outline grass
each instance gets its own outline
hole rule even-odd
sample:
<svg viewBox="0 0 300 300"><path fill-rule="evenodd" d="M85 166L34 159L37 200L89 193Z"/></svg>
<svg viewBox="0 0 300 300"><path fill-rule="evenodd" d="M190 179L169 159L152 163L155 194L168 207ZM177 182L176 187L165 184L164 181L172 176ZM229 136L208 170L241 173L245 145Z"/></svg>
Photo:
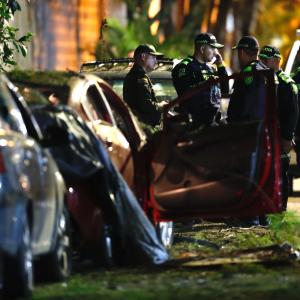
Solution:
<svg viewBox="0 0 300 300"><path fill-rule="evenodd" d="M263 299L299 299L300 287L300 265L296 262L281 264L274 263L270 265L245 263L241 260L239 264L230 264L226 263L217 265L212 268L205 267L185 267L179 263L172 264L168 266L151 268L123 268L106 271L99 271L88 269L75 274L66 283L58 284L44 284L36 287L33 299L70 300L83 299L87 300L100 299L112 300L141 299L151 300L182 299L219 299L225 300L234 299L242 300ZM176 243L170 250L171 256L175 258L187 258L203 260L208 258L221 257L239 257L237 253L247 249L269 246L286 242L292 243L295 249L300 247L300 221L298 216L290 212L280 215L270 216L271 222L270 229L257 227L251 229L229 228L223 224L209 223L202 223L195 225L189 230L182 230L178 229L175 238Z"/></svg>

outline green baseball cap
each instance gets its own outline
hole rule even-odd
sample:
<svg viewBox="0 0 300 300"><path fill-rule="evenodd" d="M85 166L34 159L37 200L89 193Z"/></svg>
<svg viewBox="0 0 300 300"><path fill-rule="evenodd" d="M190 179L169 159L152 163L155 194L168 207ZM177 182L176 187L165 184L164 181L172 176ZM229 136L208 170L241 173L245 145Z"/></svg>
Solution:
<svg viewBox="0 0 300 300"><path fill-rule="evenodd" d="M260 51L259 56L261 58L281 58L281 55L279 49L275 47L270 45L265 45L267 46L262 47Z"/></svg>

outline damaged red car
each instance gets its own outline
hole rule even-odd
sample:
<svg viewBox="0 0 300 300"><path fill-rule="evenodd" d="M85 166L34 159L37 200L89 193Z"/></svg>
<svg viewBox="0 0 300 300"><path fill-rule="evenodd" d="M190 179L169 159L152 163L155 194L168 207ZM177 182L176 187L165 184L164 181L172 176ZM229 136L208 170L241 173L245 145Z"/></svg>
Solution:
<svg viewBox="0 0 300 300"><path fill-rule="evenodd" d="M134 191L137 198L147 214L155 224L165 224L159 232L166 235L165 245L171 241L172 227L169 222L197 218L205 218L209 219L235 217L248 217L269 213L277 213L282 211L281 200L280 136L276 114L274 77L270 71L262 71L252 76L262 76L265 80L265 111L263 119L219 125L214 127L194 127L191 120L180 114L174 115L169 113L176 106L191 99L201 90L207 88L211 84L218 84L222 79L206 82L180 98L171 101L164 108L162 131L158 132L147 142L129 108L104 80L91 74L74 74L74 81L85 82L77 90L73 85L73 98L69 97L68 104L77 110L91 126L100 138L105 142L111 158ZM125 139L129 145L129 155L113 149ZM127 178L125 171L128 161L132 161L133 170ZM240 78L245 75L234 74L222 81ZM118 155L124 163L118 164L114 155ZM108 134L107 128L119 134Z"/></svg>

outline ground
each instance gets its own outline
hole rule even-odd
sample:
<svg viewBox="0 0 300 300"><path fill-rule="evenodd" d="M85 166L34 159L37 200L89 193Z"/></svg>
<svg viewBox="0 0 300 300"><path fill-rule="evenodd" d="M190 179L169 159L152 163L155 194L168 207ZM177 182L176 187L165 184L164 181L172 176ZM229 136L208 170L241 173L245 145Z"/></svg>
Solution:
<svg viewBox="0 0 300 300"><path fill-rule="evenodd" d="M262 227L246 228L230 227L224 223L198 222L191 227L177 224L174 244L169 251L173 259L165 266L154 267L114 268L110 270L96 270L88 266L75 270L74 274L66 283L58 284L40 284L36 287L33 299L70 300L115 299L129 300L142 299L156 300L175 299L230 299L247 300L262 299L266 300L293 299L299 299L300 289L300 264L297 258L297 250L300 246L300 198L291 198L288 207L288 213L271 217L272 223L269 228Z"/></svg>

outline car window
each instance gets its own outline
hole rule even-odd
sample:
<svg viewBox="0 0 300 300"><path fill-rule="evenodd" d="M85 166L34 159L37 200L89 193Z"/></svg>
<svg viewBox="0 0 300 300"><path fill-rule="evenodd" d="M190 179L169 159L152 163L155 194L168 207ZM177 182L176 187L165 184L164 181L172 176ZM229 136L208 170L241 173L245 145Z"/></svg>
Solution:
<svg viewBox="0 0 300 300"><path fill-rule="evenodd" d="M170 77L170 79L164 79L152 78L153 88L155 92L156 97L160 103L160 101L165 101L169 102L177 98L177 94L172 81Z"/></svg>
<svg viewBox="0 0 300 300"><path fill-rule="evenodd" d="M12 88L10 88L10 92L13 98L15 103L19 110L22 116L22 119L26 127L29 136L33 138L37 141L40 141L42 137L41 134L40 128L31 114L30 110L29 110L25 100L16 87Z"/></svg>
<svg viewBox="0 0 300 300"><path fill-rule="evenodd" d="M156 97L159 102L162 101L166 101L168 102L173 100L177 98L177 94L172 82L172 79L166 78L151 78L152 84L153 82L153 87ZM108 80L114 91L122 98L123 98L123 79L117 79L113 78L113 79Z"/></svg>
<svg viewBox="0 0 300 300"><path fill-rule="evenodd" d="M115 124L124 135L128 142L134 147L139 147L143 142L144 138L144 134L139 127L135 118L122 99L122 98L117 95L114 90L109 87L108 85L98 81L99 86L105 97L110 109L114 119Z"/></svg>
<svg viewBox="0 0 300 300"><path fill-rule="evenodd" d="M123 134L127 137L129 136L129 131L125 120L122 114L119 110L115 103L115 99L113 99L113 94L109 94L108 91L105 86L103 86L98 82L100 88L101 88L104 95L108 101L111 109L111 111L116 122L117 127L121 130Z"/></svg>
<svg viewBox="0 0 300 300"><path fill-rule="evenodd" d="M18 86L20 92L24 98L26 102L29 106L40 105L45 105L49 104L49 100L40 92L37 90L27 87L22 86Z"/></svg>
<svg viewBox="0 0 300 300"><path fill-rule="evenodd" d="M113 89L118 95L118 96L122 98L123 96L123 79L113 79L109 81L109 82Z"/></svg>
<svg viewBox="0 0 300 300"><path fill-rule="evenodd" d="M1 80L0 87L0 114L2 119L8 124L11 129L20 133L24 135L28 135L27 130L25 125L21 114L17 106L13 100L11 92L6 84L2 81Z"/></svg>
<svg viewBox="0 0 300 300"><path fill-rule="evenodd" d="M112 122L108 112L102 100L101 101L102 98L99 92L99 91L95 85L91 85L88 89L86 95L86 96L82 101L82 105L86 114L87 114L90 120L96 121L100 119L110 123Z"/></svg>

